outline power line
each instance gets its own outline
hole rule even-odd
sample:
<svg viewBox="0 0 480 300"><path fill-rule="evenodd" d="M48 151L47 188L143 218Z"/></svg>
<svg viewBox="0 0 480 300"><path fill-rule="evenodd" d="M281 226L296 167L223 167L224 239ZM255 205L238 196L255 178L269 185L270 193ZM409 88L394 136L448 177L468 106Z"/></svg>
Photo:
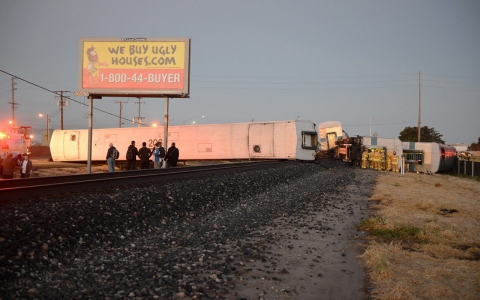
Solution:
<svg viewBox="0 0 480 300"><path fill-rule="evenodd" d="M255 79L269 79L267 78L274 79L289 79L287 80L296 79L312 79L312 77L265 77L243 76L229 76L207 75L192 75L191 77L201 77L224 78L239 78L248 79L246 78ZM354 78L361 78L382 77L405 76L415 76L418 74L416 73L410 73L406 74L402 74L382 75L370 75L348 76L324 76L316 77L313 79L331 79Z"/></svg>
<svg viewBox="0 0 480 300"><path fill-rule="evenodd" d="M207 81L197 80L193 82L197 83L195 82L216 83L226 83L241 84L266 85L270 84L270 85L274 84L289 85L315 85L336 84L348 84L369 83L390 82L397 82L412 81L417 80L413 78L411 79L399 80L377 81L366 81L344 82L250 82L220 81Z"/></svg>
<svg viewBox="0 0 480 300"><path fill-rule="evenodd" d="M381 123L363 124L349 124L351 125L346 124L342 124L342 126L360 127L374 125L401 125L410 124L414 124L418 123L415 121L411 121L413 122L407 122L389 123Z"/></svg>
<svg viewBox="0 0 480 300"><path fill-rule="evenodd" d="M22 78L18 77L3 70L0 70L0 72L2 72L8 75L27 83L37 87L46 91L54 94L58 96L62 96L62 95L57 92L51 90L26 80ZM119 117L119 116L100 109L94 107L93 109L115 117ZM63 96L63 97L82 105L87 106L89 106L88 105L71 98L66 96ZM128 119L124 118L122 119L129 121ZM148 125L140 124L143 126L147 126Z"/></svg>
<svg viewBox="0 0 480 300"><path fill-rule="evenodd" d="M470 77L457 76L447 75L443 75L428 73L424 73L424 75L436 76L441 77L445 77L458 78L469 79L480 80L480 78Z"/></svg>
<svg viewBox="0 0 480 300"><path fill-rule="evenodd" d="M302 91L314 91L332 89L336 90L340 89L345 90L371 89L375 89L396 88L405 88L418 87L412 84L413 85L400 86L368 87L338 87L330 88L332 87L306 88L263 88L257 87L259 88L243 87L223 87L215 86L217 87L211 86L209 87L192 85L192 87L199 88L213 89L228 90L270 90L279 91L283 90Z"/></svg>

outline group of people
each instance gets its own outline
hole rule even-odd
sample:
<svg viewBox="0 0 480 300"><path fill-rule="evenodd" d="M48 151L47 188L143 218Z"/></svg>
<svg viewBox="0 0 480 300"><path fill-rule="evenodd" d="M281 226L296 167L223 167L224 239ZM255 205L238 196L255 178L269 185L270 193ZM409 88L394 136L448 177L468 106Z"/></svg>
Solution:
<svg viewBox="0 0 480 300"><path fill-rule="evenodd" d="M399 172L399 158L395 151L392 153L388 153L387 157L385 157L384 150L380 149L373 149L369 152L369 148L365 148L362 154L362 168L364 169L368 168L377 170L379 171L384 170L388 171Z"/></svg>
<svg viewBox="0 0 480 300"><path fill-rule="evenodd" d="M179 156L179 149L176 147L174 141L166 152L162 142L157 142L153 148L153 149L146 147L146 142L143 142L141 148L137 149L135 145L135 141L132 141L127 150L126 155L127 164L126 166L126 170L136 170L136 164L137 156L140 160L140 165L141 169L150 169L150 159L153 155L154 169L160 169L164 161L166 162L168 167L176 167ZM118 150L110 143L106 158L109 172L115 172L115 161L119 156Z"/></svg>
<svg viewBox="0 0 480 300"><path fill-rule="evenodd" d="M14 174L17 169L20 171L20 178L29 178L33 168L33 165L27 154L23 156L19 154L13 158L13 153L8 153L6 157L2 160L0 157L0 167L3 180L4 179L14 179Z"/></svg>

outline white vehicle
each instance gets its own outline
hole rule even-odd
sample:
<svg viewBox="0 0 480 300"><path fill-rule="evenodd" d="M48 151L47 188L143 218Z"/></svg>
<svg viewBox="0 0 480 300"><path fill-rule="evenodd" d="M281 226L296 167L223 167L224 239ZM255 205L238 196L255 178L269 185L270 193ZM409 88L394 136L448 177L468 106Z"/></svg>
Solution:
<svg viewBox="0 0 480 300"><path fill-rule="evenodd" d="M314 122L308 121L291 120L287 121L259 122L197 125L168 126L168 145L163 145L167 150L173 141L180 152L179 160L210 160L279 159L312 161L317 147L317 135ZM111 142L120 153L120 160L125 160L126 150L133 140L139 149L144 141L152 149L156 142L164 140L164 130L162 125L158 127L149 127L93 129L92 140L92 161L105 160L107 151ZM51 136L50 149L53 161L86 161L88 152L88 129L80 130L55 130Z"/></svg>

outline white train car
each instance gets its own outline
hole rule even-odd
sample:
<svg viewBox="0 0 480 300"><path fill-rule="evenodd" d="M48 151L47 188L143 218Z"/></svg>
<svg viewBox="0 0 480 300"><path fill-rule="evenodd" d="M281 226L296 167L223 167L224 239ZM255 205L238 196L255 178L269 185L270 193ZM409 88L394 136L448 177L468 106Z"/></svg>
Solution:
<svg viewBox="0 0 480 300"><path fill-rule="evenodd" d="M455 147L445 145L432 142L403 142L404 155L405 157L406 171L428 173L447 172L453 170L455 165L456 151Z"/></svg>
<svg viewBox="0 0 480 300"><path fill-rule="evenodd" d="M168 144L175 142L180 151L179 160L210 160L275 159L300 160L309 161L314 160L314 155L317 145L317 135L314 122L309 121L291 120L287 121L257 122L175 126L168 126ZM111 142L120 152L120 160L125 160L126 151L132 140L136 142L137 149L141 147L143 142L147 142L147 147L152 148L156 142L164 140L164 126L159 127L121 128L94 129L92 136L92 161L98 161L105 160L107 151ZM88 153L88 129L82 130L55 130L51 136L50 149L53 161L86 161Z"/></svg>
<svg viewBox="0 0 480 300"><path fill-rule="evenodd" d="M336 141L343 136L343 132L341 122L337 121L326 121L328 122L323 122L318 125L319 147L319 151L327 151L331 149L336 147Z"/></svg>

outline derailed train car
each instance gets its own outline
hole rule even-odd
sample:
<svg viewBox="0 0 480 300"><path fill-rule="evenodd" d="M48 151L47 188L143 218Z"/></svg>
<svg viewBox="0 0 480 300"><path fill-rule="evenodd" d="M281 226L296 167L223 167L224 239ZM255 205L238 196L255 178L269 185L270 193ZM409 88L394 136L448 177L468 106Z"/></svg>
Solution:
<svg viewBox="0 0 480 300"><path fill-rule="evenodd" d="M321 123L318 126L320 145L316 156L319 157L318 153L325 153L328 151L329 156L359 166L362 158L362 153L365 148L370 152L375 150L379 150L382 156L382 161L386 162L389 156L395 151L397 156L404 159L405 167L405 171L410 172L435 173L442 172L449 172L454 169L457 155L455 147L429 142L402 142L397 138L385 138L366 136L349 137L343 130L340 122L332 121Z"/></svg>
<svg viewBox="0 0 480 300"><path fill-rule="evenodd" d="M335 121L326 121L328 122L323 122L318 125L319 150L320 151L328 151L331 149L335 148L337 144L337 140L343 137L343 132L341 122Z"/></svg>
<svg viewBox="0 0 480 300"><path fill-rule="evenodd" d="M406 171L428 173L447 172L454 169L457 155L455 147L431 142L403 142L404 156L405 157Z"/></svg>
<svg viewBox="0 0 480 300"><path fill-rule="evenodd" d="M180 151L180 160L227 160L260 159L278 159L312 161L317 147L317 135L315 125L312 121L291 120L287 121L258 122L196 125L169 126L167 144L175 142ZM142 142L147 142L147 147L152 148L159 141L164 141L164 127L93 129L92 138L92 161L105 161L110 142L120 151L120 160L125 160L126 151L132 140L136 141L136 146L140 149ZM53 161L86 161L88 153L88 130L55 130L51 136L50 149Z"/></svg>

